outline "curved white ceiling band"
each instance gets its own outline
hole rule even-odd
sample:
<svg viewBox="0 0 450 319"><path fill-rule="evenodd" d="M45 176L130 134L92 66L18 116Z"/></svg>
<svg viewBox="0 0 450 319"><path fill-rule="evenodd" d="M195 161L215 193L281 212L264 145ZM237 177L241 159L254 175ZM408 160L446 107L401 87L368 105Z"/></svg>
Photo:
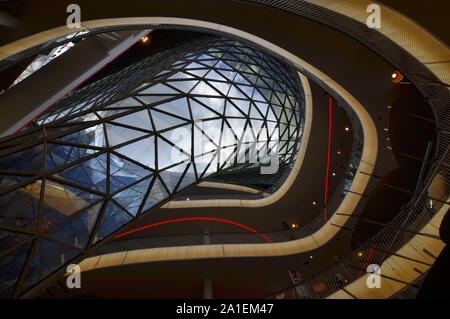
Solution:
<svg viewBox="0 0 450 319"><path fill-rule="evenodd" d="M288 60L297 68L315 76L318 80L323 82L332 90L341 96L354 111L360 120L364 135L364 146L358 171L348 192L336 212L348 214L353 212L361 197L354 193L363 193L370 178L368 174L362 174L358 172L363 171L370 174L373 170L377 155L378 147L378 139L374 122L363 106L348 92L337 83L319 70L293 54L261 38L237 29L226 26L208 22L189 19L153 17L135 18L97 20L84 22L83 26L91 28L106 26L133 24L152 24L167 23L179 25L203 27L208 29L217 30L223 33L240 37L256 44ZM82 270L86 270L124 264L131 264L140 262L171 260L254 256L277 256L302 253L318 248L328 242L339 232L340 228L333 225L344 225L350 216L334 214L318 231L311 235L303 238L287 242L268 244L236 244L216 245L186 246L145 249L108 254L85 259L80 265Z"/></svg>
<svg viewBox="0 0 450 319"><path fill-rule="evenodd" d="M235 184L228 183L212 182L205 181L200 183L196 185L197 187L214 188L225 189L234 190L247 193L256 194L260 192L259 190L251 187L243 186Z"/></svg>
<svg viewBox="0 0 450 319"><path fill-rule="evenodd" d="M380 288L374 289L367 288L367 280L370 274L365 274L345 287L345 290L338 290L327 298L334 299L351 299L355 297L361 299L385 299L389 298L407 286L406 282L411 283L418 279L422 273L425 273L432 267L427 264L433 265L436 259L424 252L426 250L434 256L439 256L446 244L439 239L439 230L442 220L450 206L444 203L439 210L433 217L419 232L436 236L438 238L433 238L426 236L416 235L404 245L396 251L397 255L393 255L386 259L380 268L382 276L380 279ZM441 183L446 178L439 174L433 180L430 190L433 190L433 184ZM439 198L444 194L430 192L430 196ZM401 257L406 255L409 259ZM447 203L450 198L447 196ZM443 189L441 185L438 189Z"/></svg>
<svg viewBox="0 0 450 319"><path fill-rule="evenodd" d="M450 50L446 45L412 20L399 12L377 2L380 8L381 18L381 27L375 30L379 32L401 47L408 52L424 65L432 72L444 83L450 83ZM320 6L358 21L365 24L369 14L366 10L369 5L374 3L374 1L368 0L304 0L307 2Z"/></svg>

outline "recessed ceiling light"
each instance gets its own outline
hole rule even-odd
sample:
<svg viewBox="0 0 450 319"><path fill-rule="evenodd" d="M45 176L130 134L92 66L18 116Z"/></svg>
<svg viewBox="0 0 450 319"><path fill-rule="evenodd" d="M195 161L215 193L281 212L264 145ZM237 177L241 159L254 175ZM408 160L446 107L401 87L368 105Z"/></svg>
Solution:
<svg viewBox="0 0 450 319"><path fill-rule="evenodd" d="M314 207L316 204L316 202L314 201L312 203Z"/></svg>
<svg viewBox="0 0 450 319"><path fill-rule="evenodd" d="M336 172L335 174L333 171L332 176L336 176Z"/></svg>
<svg viewBox="0 0 450 319"><path fill-rule="evenodd" d="M403 76L400 72L396 70L397 71L394 71L391 75L391 79L393 83L400 83L402 81L403 77Z"/></svg>
<svg viewBox="0 0 450 319"><path fill-rule="evenodd" d="M345 127L345 131L349 131L351 129L349 127Z"/></svg>

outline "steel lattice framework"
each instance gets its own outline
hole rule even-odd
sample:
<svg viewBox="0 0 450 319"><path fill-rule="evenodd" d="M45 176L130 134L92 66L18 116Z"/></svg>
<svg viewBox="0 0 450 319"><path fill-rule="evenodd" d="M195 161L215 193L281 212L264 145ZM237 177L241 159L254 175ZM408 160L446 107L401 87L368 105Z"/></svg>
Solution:
<svg viewBox="0 0 450 319"><path fill-rule="evenodd" d="M162 55L170 53L168 49L154 54L112 74L106 76L72 93L36 121L37 127L28 130L19 136L6 137L0 143L0 296L6 298L19 295L77 257L91 250L94 246L157 205L169 200L177 192L204 179L228 170L241 171L263 166L268 157L276 157L281 164L291 164L296 158L303 128L303 94L296 74L271 56L234 40L213 36L199 36L177 46L176 53L161 62ZM117 98L117 90L109 95L114 101L105 100L105 89L126 78L131 78L124 94ZM131 76L137 69L142 70L146 64L148 72L141 72L139 77Z"/></svg>

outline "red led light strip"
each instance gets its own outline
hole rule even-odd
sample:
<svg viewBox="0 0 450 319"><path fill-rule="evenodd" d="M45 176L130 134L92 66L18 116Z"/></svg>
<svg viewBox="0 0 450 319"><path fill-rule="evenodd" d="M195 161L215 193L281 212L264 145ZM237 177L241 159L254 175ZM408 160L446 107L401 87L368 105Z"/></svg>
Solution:
<svg viewBox="0 0 450 319"><path fill-rule="evenodd" d="M357 279L362 275L366 268L370 259L372 254L373 254L374 249L372 247L367 258L363 267L363 268L360 272L356 278Z"/></svg>
<svg viewBox="0 0 450 319"><path fill-rule="evenodd" d="M269 238L253 229L249 227L230 220L216 218L202 217L190 217L192 218L188 218L174 219L165 221L152 224L148 225L138 228L132 230L118 235L114 237L116 239L126 235L132 233L148 228L164 224L183 221L200 220L204 220L217 221L232 224L246 229L257 234L263 238L267 241L271 243L273 243Z"/></svg>

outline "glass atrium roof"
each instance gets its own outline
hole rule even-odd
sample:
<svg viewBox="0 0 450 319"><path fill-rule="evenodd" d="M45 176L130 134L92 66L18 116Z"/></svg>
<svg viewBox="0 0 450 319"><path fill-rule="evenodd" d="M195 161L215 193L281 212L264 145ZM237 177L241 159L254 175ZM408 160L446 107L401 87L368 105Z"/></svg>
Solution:
<svg viewBox="0 0 450 319"><path fill-rule="evenodd" d="M276 168L269 176L281 176L279 168L289 166L295 161L302 135L303 121L303 95L297 74L272 57L237 41L215 36L204 36L192 39L172 50L162 50L110 74L74 92L36 120L37 127L28 130L18 137L12 136L2 140L0 157L0 297L9 297L14 290L25 291L76 257L84 253L128 223L162 202L170 199L176 193L209 177L220 178L221 174L232 171L241 172L276 164ZM261 169L253 178L267 178ZM15 287L20 276L25 276L21 287Z"/></svg>

